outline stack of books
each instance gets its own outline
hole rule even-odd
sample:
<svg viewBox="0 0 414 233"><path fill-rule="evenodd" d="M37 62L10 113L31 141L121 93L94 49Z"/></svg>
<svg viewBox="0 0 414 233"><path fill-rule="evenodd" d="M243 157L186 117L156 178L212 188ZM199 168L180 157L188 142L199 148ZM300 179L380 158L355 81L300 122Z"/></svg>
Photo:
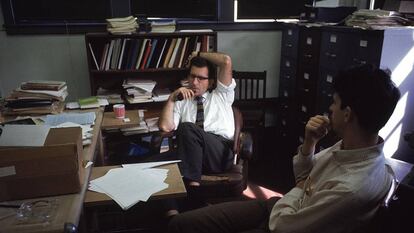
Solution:
<svg viewBox="0 0 414 233"><path fill-rule="evenodd" d="M349 26L358 27L366 29L384 29L390 27L397 27L408 26L414 24L410 20L406 18L401 14L397 12L392 11L380 10L379 9L373 10L360 9L352 14L345 22L345 25Z"/></svg>
<svg viewBox="0 0 414 233"><path fill-rule="evenodd" d="M132 16L127 16L129 17L106 19L107 25L107 29L109 33L117 35L122 35L135 33L139 27L138 23L137 22L137 18L136 18Z"/></svg>
<svg viewBox="0 0 414 233"><path fill-rule="evenodd" d="M35 80L33 81L23 82L19 87L12 91L12 92L6 99L5 109L3 113L6 115L18 115L41 114L57 114L62 112L64 108L64 100L68 95L66 83L62 81Z"/></svg>
<svg viewBox="0 0 414 233"><path fill-rule="evenodd" d="M152 96L152 92L156 84L156 82L152 80L130 79L125 79L123 85L122 85L126 92L126 100L130 103L136 103L153 102Z"/></svg>
<svg viewBox="0 0 414 233"><path fill-rule="evenodd" d="M170 33L175 31L176 29L176 24L175 20L169 20L165 21L166 20L162 21L155 21L151 22L151 32L160 33Z"/></svg>

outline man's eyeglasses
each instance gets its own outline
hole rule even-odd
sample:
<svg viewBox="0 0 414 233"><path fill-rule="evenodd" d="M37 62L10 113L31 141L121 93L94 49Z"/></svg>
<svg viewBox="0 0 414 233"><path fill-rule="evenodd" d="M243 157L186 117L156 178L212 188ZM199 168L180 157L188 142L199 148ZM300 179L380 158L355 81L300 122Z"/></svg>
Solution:
<svg viewBox="0 0 414 233"><path fill-rule="evenodd" d="M200 76L194 74L190 74L189 73L188 78L192 80L197 79L198 82L199 80L199 82L204 80L208 80L210 78L206 77Z"/></svg>

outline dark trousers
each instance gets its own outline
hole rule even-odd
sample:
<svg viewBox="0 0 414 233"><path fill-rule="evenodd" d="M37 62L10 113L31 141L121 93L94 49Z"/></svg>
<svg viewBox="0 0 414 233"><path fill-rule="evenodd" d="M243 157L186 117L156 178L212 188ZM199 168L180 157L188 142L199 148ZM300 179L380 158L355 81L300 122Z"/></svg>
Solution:
<svg viewBox="0 0 414 233"><path fill-rule="evenodd" d="M231 168L233 162L232 141L211 133L207 133L202 129L193 123L180 123L177 130L177 143L178 148L177 155L178 159L183 161L179 163L180 171L185 179L200 182L202 174L215 173L219 173Z"/></svg>
<svg viewBox="0 0 414 233"><path fill-rule="evenodd" d="M268 233L269 231L268 224L270 213L274 204L280 198L274 197L267 200L257 200L247 201L227 202L209 206L180 214L172 218L171 222L169 224L168 229L170 233L234 233L238 232L249 233Z"/></svg>

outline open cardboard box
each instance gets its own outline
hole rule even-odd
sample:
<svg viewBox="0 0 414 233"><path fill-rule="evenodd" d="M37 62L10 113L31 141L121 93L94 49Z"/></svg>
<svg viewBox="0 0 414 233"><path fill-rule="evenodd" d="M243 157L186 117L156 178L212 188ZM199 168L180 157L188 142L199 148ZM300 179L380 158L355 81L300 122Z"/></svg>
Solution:
<svg viewBox="0 0 414 233"><path fill-rule="evenodd" d="M0 147L0 201L23 199L72 193L76 193L80 191L83 180L84 170L82 163L83 158L82 153L83 149L82 144L82 135L81 128L77 127L71 128L58 128L50 129L43 147Z"/></svg>

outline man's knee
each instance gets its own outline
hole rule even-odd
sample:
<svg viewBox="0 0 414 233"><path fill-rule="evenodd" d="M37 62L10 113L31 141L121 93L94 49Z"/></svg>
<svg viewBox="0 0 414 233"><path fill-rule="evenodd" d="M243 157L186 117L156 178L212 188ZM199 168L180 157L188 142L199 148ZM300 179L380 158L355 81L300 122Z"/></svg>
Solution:
<svg viewBox="0 0 414 233"><path fill-rule="evenodd" d="M186 132L190 131L191 130L195 128L193 127L197 127L194 123L188 122L183 122L179 124L177 129L177 133Z"/></svg>
<svg viewBox="0 0 414 233"><path fill-rule="evenodd" d="M168 225L168 232L171 233L186 232L190 232L188 227L190 227L189 223L190 219L188 219L188 215L182 214L178 214L172 218Z"/></svg>

